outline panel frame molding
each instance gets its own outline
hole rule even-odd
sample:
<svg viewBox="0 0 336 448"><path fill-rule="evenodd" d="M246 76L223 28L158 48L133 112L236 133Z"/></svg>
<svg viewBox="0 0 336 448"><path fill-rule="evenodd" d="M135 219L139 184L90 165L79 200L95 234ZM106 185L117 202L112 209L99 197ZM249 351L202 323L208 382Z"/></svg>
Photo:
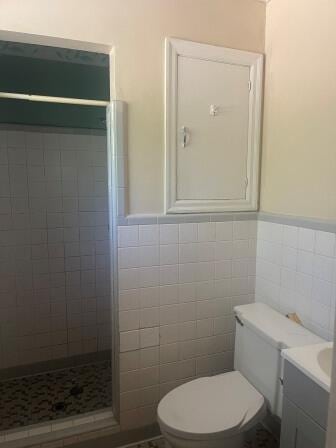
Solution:
<svg viewBox="0 0 336 448"><path fill-rule="evenodd" d="M260 160L261 124L263 81L263 66L264 56L261 54L172 38L165 38L165 45L165 142L164 191L164 210L166 214L189 213L215 213L239 211L257 211L259 204L259 182ZM176 142L177 128L178 58L180 56L246 66L250 67L250 80L251 84L249 108L248 150L247 163L247 180L246 199L232 200L178 200L177 195L177 146Z"/></svg>

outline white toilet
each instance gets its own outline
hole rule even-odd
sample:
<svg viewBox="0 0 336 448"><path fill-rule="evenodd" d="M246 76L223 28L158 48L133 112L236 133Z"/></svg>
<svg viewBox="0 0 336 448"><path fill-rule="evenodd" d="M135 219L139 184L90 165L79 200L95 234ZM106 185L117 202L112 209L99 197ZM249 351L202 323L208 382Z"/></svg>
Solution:
<svg viewBox="0 0 336 448"><path fill-rule="evenodd" d="M234 357L235 371L209 377L196 379L180 386L168 393L160 402L158 408L158 420L162 434L173 448L242 448L248 431L264 419L267 407L272 414L281 417L282 403L282 381L283 363L280 353L283 348L287 348L323 342L319 337L262 303L253 304L235 307L236 325L236 335Z"/></svg>

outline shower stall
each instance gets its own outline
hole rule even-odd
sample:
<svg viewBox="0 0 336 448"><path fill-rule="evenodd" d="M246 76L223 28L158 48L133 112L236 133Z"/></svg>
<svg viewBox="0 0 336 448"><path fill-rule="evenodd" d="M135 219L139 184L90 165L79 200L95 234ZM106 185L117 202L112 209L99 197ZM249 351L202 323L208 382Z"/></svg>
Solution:
<svg viewBox="0 0 336 448"><path fill-rule="evenodd" d="M0 43L0 193L0 435L51 423L66 421L77 416L91 416L102 410L112 410L114 390L117 381L112 374L114 358L113 345L113 302L115 286L114 277L115 204L113 195L115 179L113 149L110 124L112 112L109 97L109 75L108 56L103 54L7 42Z"/></svg>

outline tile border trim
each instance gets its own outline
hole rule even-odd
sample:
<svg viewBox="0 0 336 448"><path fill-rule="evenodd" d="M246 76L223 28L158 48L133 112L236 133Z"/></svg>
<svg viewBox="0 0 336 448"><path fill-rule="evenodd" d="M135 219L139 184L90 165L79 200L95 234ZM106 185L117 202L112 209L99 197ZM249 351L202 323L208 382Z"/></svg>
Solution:
<svg viewBox="0 0 336 448"><path fill-rule="evenodd" d="M129 215L125 217L118 217L118 226L140 225L163 224L195 223L210 222L240 221L257 220L258 216L258 212L236 212L234 213L225 213L203 214L181 214L169 215L143 214Z"/></svg>
<svg viewBox="0 0 336 448"><path fill-rule="evenodd" d="M314 230L336 233L336 220L321 219L264 212L233 212L231 213L197 214L177 214L173 215L155 214L136 214L118 218L118 226L142 225L165 224L193 223L212 222L239 221L253 220L270 222L292 226L307 228Z"/></svg>
<svg viewBox="0 0 336 448"><path fill-rule="evenodd" d="M286 225L306 228L314 230L336 233L336 221L332 220L312 218L297 216L279 214L263 212L258 212L258 221L263 221Z"/></svg>

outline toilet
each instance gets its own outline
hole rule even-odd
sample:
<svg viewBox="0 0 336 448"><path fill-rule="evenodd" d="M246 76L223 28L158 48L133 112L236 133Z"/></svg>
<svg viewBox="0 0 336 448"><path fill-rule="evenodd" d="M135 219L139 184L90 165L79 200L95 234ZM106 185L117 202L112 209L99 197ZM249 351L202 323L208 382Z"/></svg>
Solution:
<svg viewBox="0 0 336 448"><path fill-rule="evenodd" d="M163 397L158 406L158 422L163 436L173 448L242 448L248 433L254 426L265 418L267 410L281 419L282 405L282 385L283 363L281 356L281 349L324 342L323 340L306 329L285 317L265 304L254 303L235 307L236 329L234 356L234 365L235 371L193 380L176 388Z"/></svg>

